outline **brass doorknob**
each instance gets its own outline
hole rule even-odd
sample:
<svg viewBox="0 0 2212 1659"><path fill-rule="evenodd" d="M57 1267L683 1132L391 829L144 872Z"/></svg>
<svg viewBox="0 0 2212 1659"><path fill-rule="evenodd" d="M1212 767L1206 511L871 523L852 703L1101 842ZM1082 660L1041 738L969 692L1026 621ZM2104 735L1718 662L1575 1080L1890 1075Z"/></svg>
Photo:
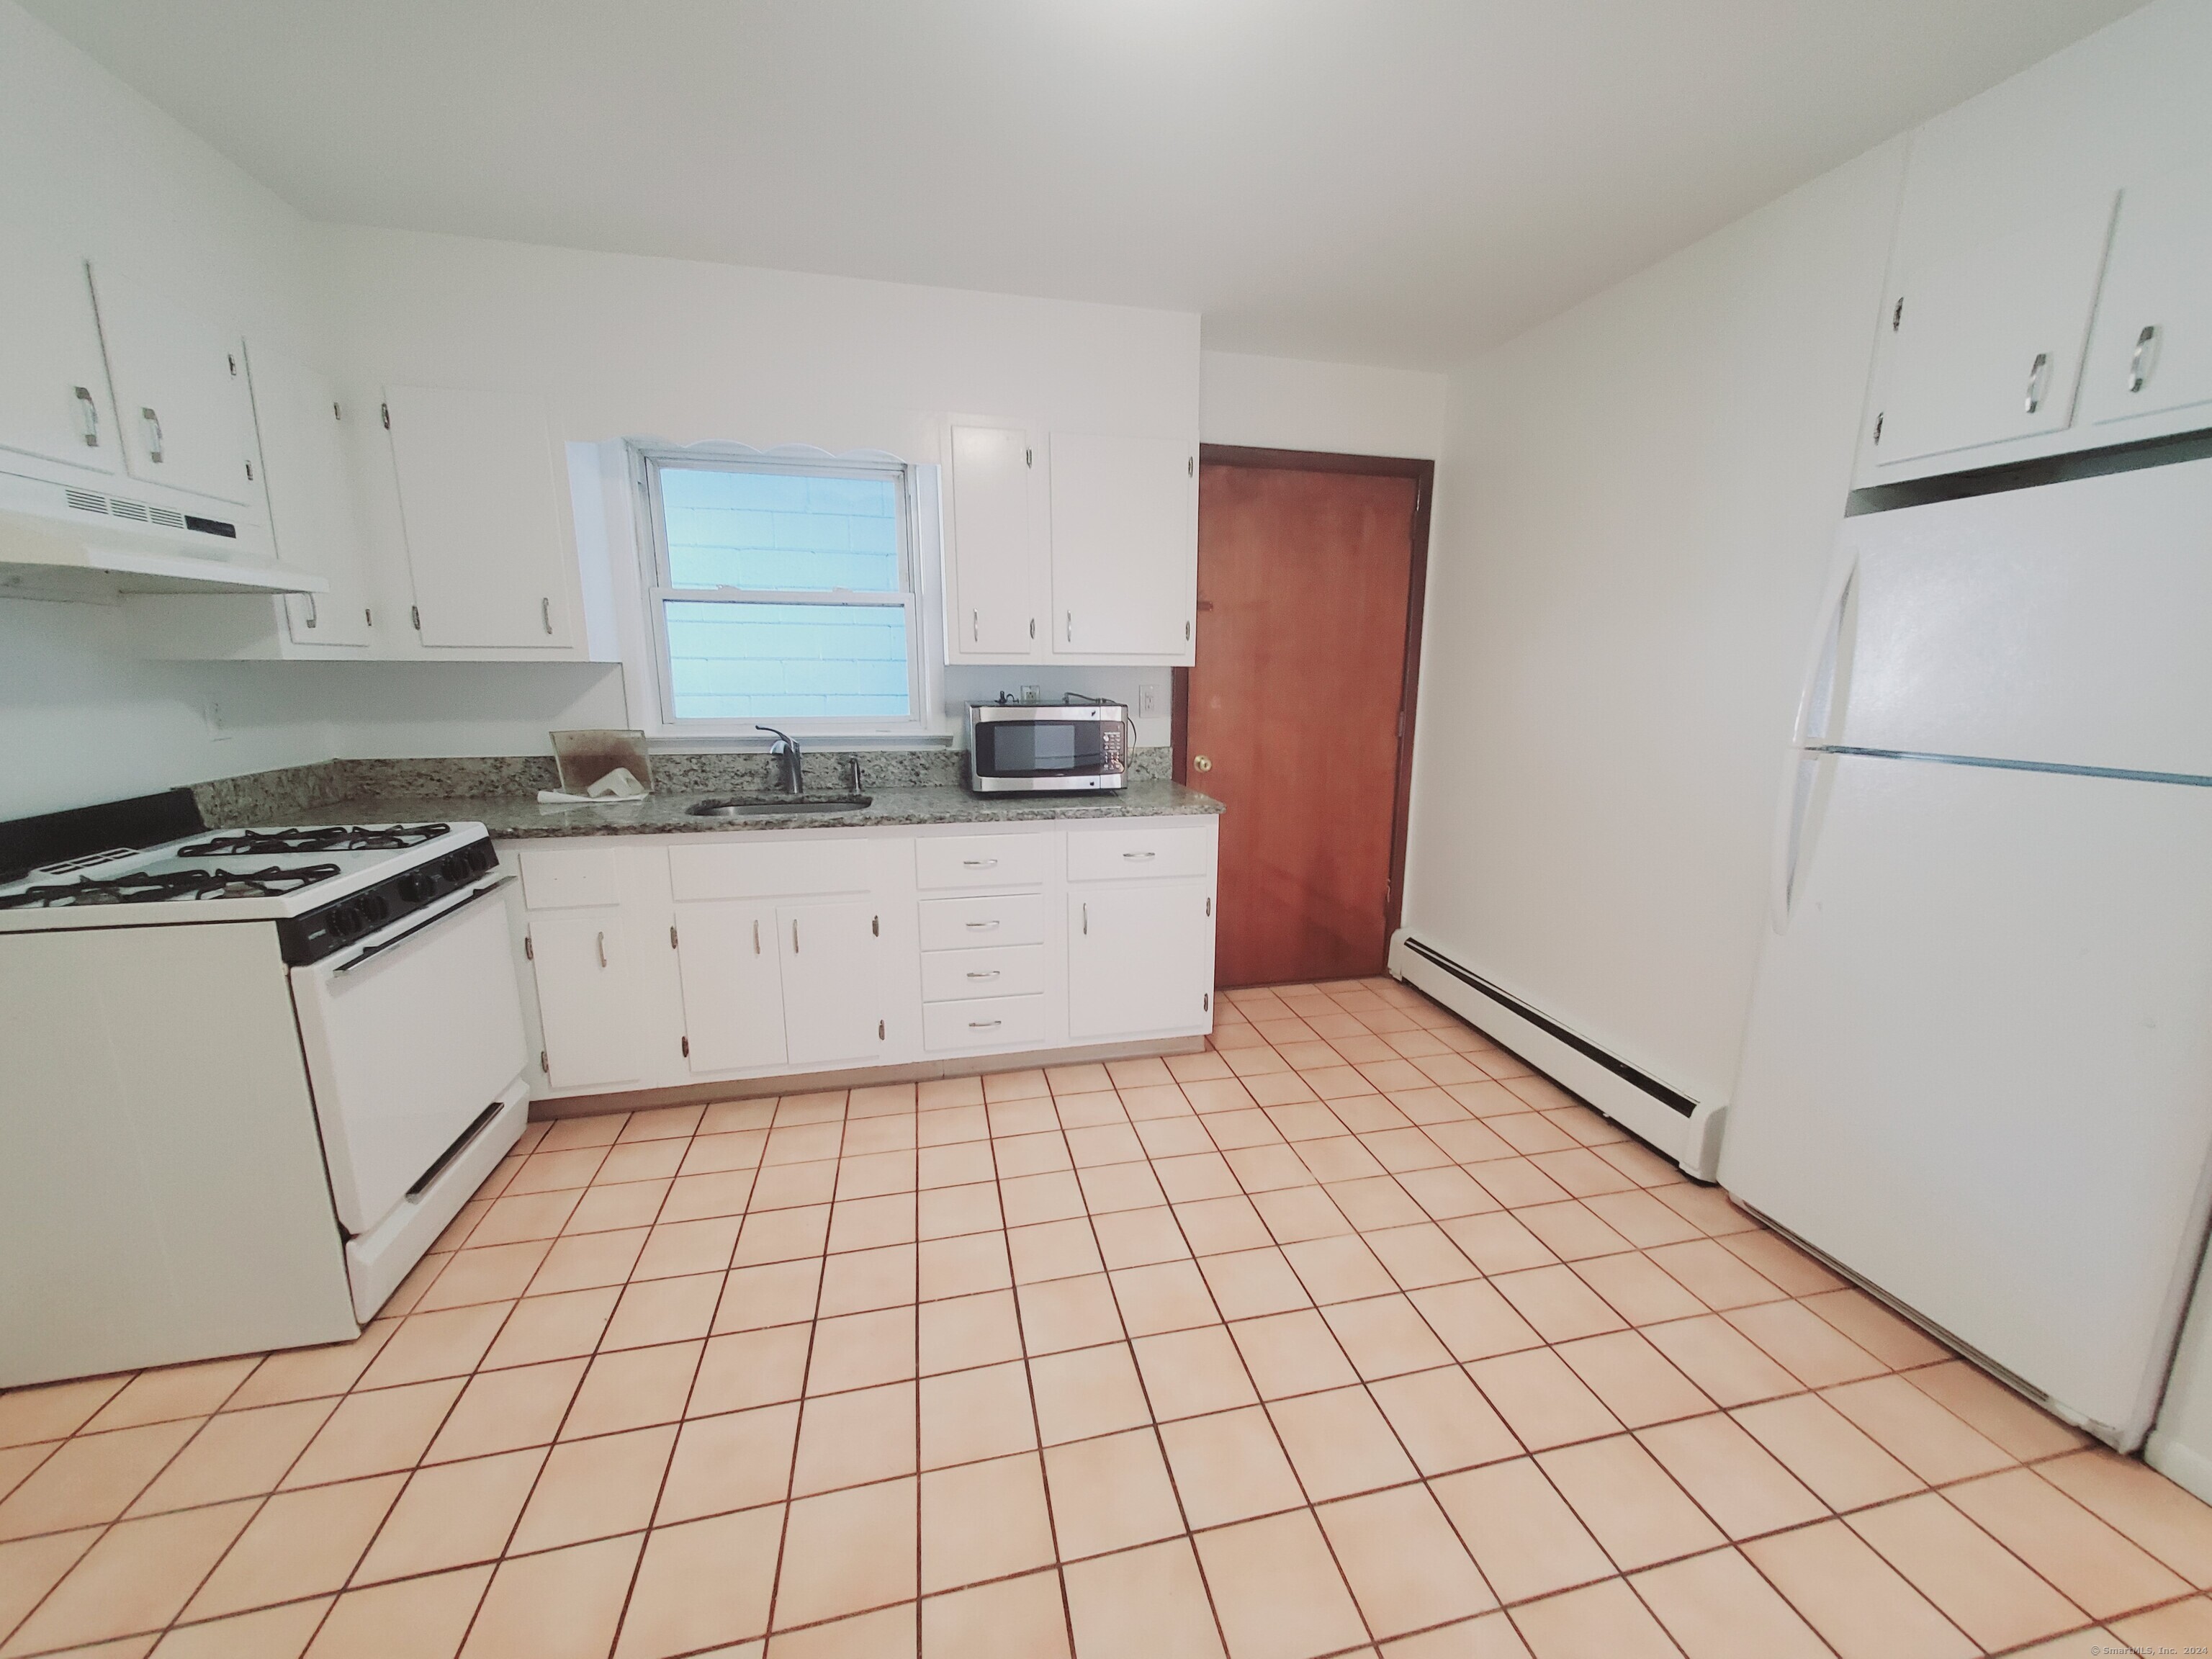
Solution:
<svg viewBox="0 0 2212 1659"><path fill-rule="evenodd" d="M1201 755L1193 757L1192 766L1200 772L1206 772L1212 770L1212 763L1209 757Z"/></svg>

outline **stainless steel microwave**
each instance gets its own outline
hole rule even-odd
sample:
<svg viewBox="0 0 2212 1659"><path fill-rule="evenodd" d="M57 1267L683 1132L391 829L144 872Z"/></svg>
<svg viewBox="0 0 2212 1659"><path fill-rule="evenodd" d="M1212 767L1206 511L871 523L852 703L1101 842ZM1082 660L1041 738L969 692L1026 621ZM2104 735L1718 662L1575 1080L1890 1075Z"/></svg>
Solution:
<svg viewBox="0 0 2212 1659"><path fill-rule="evenodd" d="M1079 698L1073 695L1058 703L970 703L966 707L967 786L976 793L1118 791L1125 787L1132 726L1126 705Z"/></svg>

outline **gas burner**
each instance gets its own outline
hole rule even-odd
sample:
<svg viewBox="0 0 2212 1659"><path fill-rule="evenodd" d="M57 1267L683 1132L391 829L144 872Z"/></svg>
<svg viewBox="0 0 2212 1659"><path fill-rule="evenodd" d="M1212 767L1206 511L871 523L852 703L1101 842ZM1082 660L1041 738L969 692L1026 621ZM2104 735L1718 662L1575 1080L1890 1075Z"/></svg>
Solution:
<svg viewBox="0 0 2212 1659"><path fill-rule="evenodd" d="M448 834L450 826L443 823L421 825L357 826L325 826L244 830L223 833L178 848L178 856L190 857L355 851L398 850L418 846Z"/></svg>
<svg viewBox="0 0 2212 1659"><path fill-rule="evenodd" d="M145 872L33 886L14 893L0 895L0 908L37 908L282 896L340 875L337 864L324 864L289 868L273 866L256 872L240 872L216 868Z"/></svg>

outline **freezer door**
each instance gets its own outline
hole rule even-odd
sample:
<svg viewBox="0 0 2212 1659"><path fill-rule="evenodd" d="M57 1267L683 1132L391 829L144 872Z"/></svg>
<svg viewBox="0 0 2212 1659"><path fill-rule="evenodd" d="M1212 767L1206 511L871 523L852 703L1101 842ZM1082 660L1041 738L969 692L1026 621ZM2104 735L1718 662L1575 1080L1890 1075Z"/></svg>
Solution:
<svg viewBox="0 0 2212 1659"><path fill-rule="evenodd" d="M1856 566L1842 618L1827 722L1807 739L1874 749L2212 776L2212 651L2204 647L2205 621L2212 617L2212 459L1860 516L1845 521L1839 550Z"/></svg>
<svg viewBox="0 0 2212 1659"><path fill-rule="evenodd" d="M2212 789L1832 755L1819 758L1786 927L1766 939L1719 1176L1729 1191L2032 1386L2113 1443L2132 1448L2146 1431L2203 1241L2205 1173L2212 1135Z"/></svg>

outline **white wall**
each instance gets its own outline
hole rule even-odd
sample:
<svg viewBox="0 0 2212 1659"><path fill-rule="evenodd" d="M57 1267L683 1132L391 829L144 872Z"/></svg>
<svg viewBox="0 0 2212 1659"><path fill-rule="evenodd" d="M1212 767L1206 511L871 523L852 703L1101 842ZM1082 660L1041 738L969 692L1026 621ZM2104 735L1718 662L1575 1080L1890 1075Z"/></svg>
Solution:
<svg viewBox="0 0 2212 1659"><path fill-rule="evenodd" d="M1583 1035L1694 1098L1726 1099L1733 1080L1761 922L1767 836L1800 668L1834 532L1843 513L1906 146L1900 139L1862 157L1502 347L1454 376L1431 549L1405 913L1408 930Z"/></svg>
<svg viewBox="0 0 2212 1659"><path fill-rule="evenodd" d="M1447 380L1444 374L1212 351L1202 354L1201 436L1206 443L1419 459L1436 459L1443 437Z"/></svg>
<svg viewBox="0 0 2212 1659"><path fill-rule="evenodd" d="M309 294L306 222L270 193L8 0L0 0L0 236L18 224L73 242L95 260L151 276L192 308L305 356L320 354L318 318ZM280 710L226 732L209 717L211 704L228 720L248 682L234 666L140 663L127 653L116 607L0 599L0 817L14 817L262 767L296 763L327 754L327 733Z"/></svg>

